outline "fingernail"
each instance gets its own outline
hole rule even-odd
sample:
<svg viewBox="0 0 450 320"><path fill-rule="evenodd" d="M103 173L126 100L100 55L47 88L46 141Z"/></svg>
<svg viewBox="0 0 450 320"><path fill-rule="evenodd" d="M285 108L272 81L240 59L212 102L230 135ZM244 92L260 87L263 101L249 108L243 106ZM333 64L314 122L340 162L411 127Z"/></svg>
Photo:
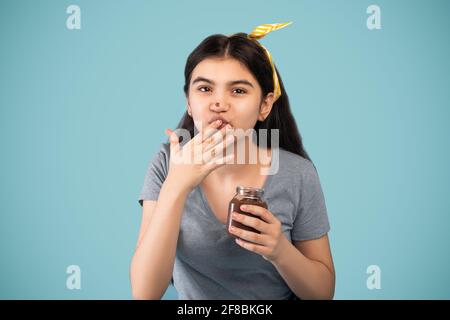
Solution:
<svg viewBox="0 0 450 320"><path fill-rule="evenodd" d="M219 119L220 120L216 120L216 124L218 125L221 124L222 121Z"/></svg>
<svg viewBox="0 0 450 320"><path fill-rule="evenodd" d="M247 207L246 205L241 205L240 208L244 210L248 208Z"/></svg>

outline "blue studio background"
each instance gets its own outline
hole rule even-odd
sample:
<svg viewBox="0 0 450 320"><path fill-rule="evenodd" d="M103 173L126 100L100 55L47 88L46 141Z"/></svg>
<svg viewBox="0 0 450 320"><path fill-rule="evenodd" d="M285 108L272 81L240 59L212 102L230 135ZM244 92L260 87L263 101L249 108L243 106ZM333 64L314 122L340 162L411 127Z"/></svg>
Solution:
<svg viewBox="0 0 450 320"><path fill-rule="evenodd" d="M332 229L330 238L337 276L335 299L450 299L450 196L449 142L450 72L450 1L386 1L382 0L298 1L162 1L24 1L2 0L0 4L0 258L0 299L130 299L129 268L140 224L141 209L137 201L148 162L166 139L164 128L175 128L185 108L183 71L187 56L207 36L214 33L250 32L258 24L293 21L292 25L260 41L271 51L282 77L307 150L318 169L327 204ZM73 3L81 8L81 30L68 30L66 8ZM369 30L366 25L368 5L377 4L381 10L381 30ZM68 290L66 267L77 264L81 269L81 290ZM381 268L381 289L369 290L366 284L370 264ZM170 287L163 298L177 298L175 289Z"/></svg>

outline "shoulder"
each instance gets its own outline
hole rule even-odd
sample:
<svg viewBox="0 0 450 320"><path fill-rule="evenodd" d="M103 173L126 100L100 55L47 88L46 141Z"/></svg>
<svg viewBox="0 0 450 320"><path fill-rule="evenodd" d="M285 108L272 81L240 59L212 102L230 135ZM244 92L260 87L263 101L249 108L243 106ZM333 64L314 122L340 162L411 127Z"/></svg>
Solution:
<svg viewBox="0 0 450 320"><path fill-rule="evenodd" d="M168 143L161 143L160 145L160 149L158 153L161 159L164 163L165 167L168 167L169 163L170 155L170 143L166 142Z"/></svg>
<svg viewBox="0 0 450 320"><path fill-rule="evenodd" d="M170 155L170 143L166 142L168 143L161 143L160 147L159 154L165 158L169 159Z"/></svg>
<svg viewBox="0 0 450 320"><path fill-rule="evenodd" d="M279 155L279 167L280 173L284 176L290 177L296 179L307 179L315 176L317 173L316 169L313 163L309 160L300 156L300 155L291 152L281 148L278 149Z"/></svg>
<svg viewBox="0 0 450 320"><path fill-rule="evenodd" d="M153 155L149 161L148 167L148 171L149 173L154 172L159 172L162 176L166 175L169 167L170 153L170 144L168 143L161 143L158 151L154 154Z"/></svg>

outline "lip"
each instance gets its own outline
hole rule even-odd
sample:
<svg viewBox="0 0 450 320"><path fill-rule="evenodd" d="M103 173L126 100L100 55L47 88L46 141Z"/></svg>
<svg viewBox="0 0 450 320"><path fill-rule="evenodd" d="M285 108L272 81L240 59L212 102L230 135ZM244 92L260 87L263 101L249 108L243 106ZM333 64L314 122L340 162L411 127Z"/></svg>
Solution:
<svg viewBox="0 0 450 320"><path fill-rule="evenodd" d="M216 117L211 118L208 123L210 124L217 120L221 120L222 122L221 126L218 128L222 128L226 125L230 123L225 119L224 118L219 116L214 116Z"/></svg>

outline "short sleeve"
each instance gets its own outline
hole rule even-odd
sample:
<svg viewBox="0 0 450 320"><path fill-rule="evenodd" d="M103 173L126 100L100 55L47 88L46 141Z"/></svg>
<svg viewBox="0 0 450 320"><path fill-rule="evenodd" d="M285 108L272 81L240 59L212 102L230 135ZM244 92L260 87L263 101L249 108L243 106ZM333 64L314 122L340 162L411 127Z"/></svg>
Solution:
<svg viewBox="0 0 450 320"><path fill-rule="evenodd" d="M325 200L321 186L317 170L311 162L307 160L305 168L302 173L301 187L299 201L297 208L297 213L291 234L292 240L308 240L320 238L329 232L330 228Z"/></svg>
<svg viewBox="0 0 450 320"><path fill-rule="evenodd" d="M143 200L157 200L158 198L161 187L166 178L168 169L168 146L163 144L160 151L150 160L148 164L147 169L144 180L138 200L139 204L143 207Z"/></svg>

